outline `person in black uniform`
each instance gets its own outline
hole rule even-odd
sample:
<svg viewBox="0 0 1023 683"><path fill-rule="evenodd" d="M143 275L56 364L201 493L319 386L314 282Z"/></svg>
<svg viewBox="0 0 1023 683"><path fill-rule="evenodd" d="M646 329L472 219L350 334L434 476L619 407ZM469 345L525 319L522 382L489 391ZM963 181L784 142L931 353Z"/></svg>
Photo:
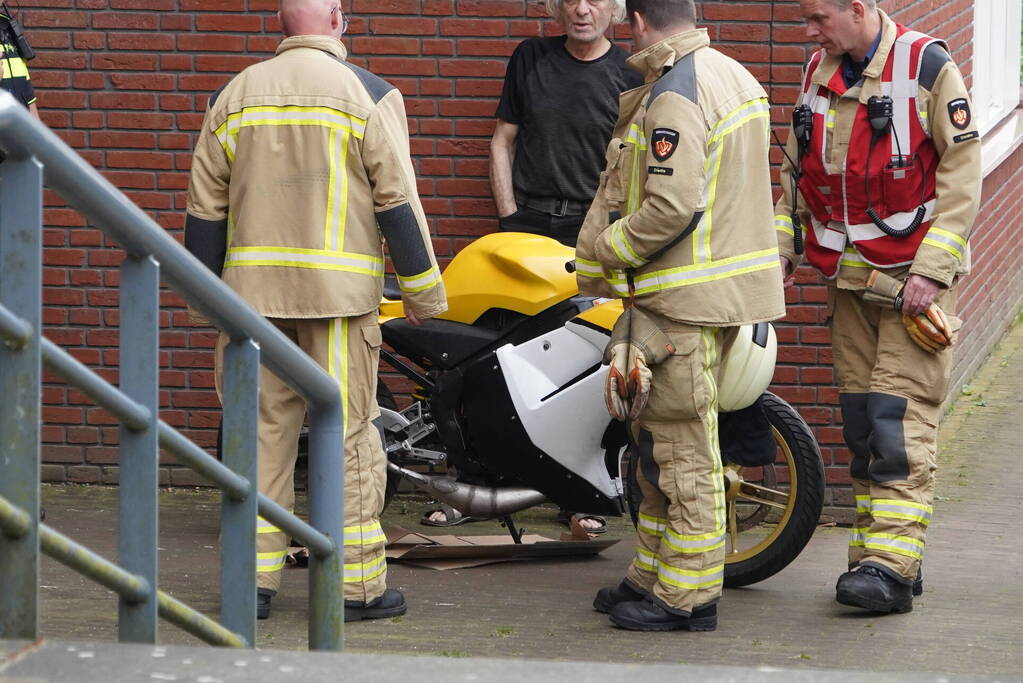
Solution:
<svg viewBox="0 0 1023 683"><path fill-rule="evenodd" d="M35 117L39 118L35 96L26 62L35 56L22 33L20 25L7 5L3 3L0 7L0 88L10 93L27 107Z"/></svg>
<svg viewBox="0 0 1023 683"><path fill-rule="evenodd" d="M643 77L625 65L629 53L605 37L612 22L624 19L624 0L547 0L548 11L564 28L565 36L526 39L516 49L509 62L497 115L498 120L491 143L490 178L501 230L547 235L573 247L605 164L605 151L617 118L619 93L642 85Z"/></svg>

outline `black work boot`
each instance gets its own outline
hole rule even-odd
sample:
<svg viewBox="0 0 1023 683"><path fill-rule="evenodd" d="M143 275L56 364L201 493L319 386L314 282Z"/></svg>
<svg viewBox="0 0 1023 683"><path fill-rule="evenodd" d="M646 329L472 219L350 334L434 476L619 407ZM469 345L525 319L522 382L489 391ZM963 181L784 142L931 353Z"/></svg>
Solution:
<svg viewBox="0 0 1023 683"><path fill-rule="evenodd" d="M363 601L345 600L345 607L344 618L345 622L394 617L404 615L408 608L403 594L399 589L388 588L381 595L367 603Z"/></svg>
<svg viewBox="0 0 1023 683"><path fill-rule="evenodd" d="M917 576L913 583L912 588L912 596L918 596L922 595L923 591L923 587L922 566L918 570Z"/></svg>
<svg viewBox="0 0 1023 683"><path fill-rule="evenodd" d="M639 601L623 602L613 607L609 614L612 624L623 629L639 631L669 631L673 630L706 631L716 630L717 622L717 614L716 603L694 610L691 615L685 616L670 612L649 595Z"/></svg>
<svg viewBox="0 0 1023 683"><path fill-rule="evenodd" d="M881 613L907 613L912 611L913 593L913 582L903 583L888 573L874 566L862 566L840 576L836 585L836 598L839 603Z"/></svg>
<svg viewBox="0 0 1023 683"><path fill-rule="evenodd" d="M276 594L275 590L264 588L257 588L256 614L257 619L262 620L269 618L271 610L271 603L272 599Z"/></svg>
<svg viewBox="0 0 1023 683"><path fill-rule="evenodd" d="M593 605L595 610L602 613L609 613L613 607L622 602L630 602L642 600L648 593L636 590L631 584L624 580L616 586L612 587L606 587L599 590L594 600Z"/></svg>

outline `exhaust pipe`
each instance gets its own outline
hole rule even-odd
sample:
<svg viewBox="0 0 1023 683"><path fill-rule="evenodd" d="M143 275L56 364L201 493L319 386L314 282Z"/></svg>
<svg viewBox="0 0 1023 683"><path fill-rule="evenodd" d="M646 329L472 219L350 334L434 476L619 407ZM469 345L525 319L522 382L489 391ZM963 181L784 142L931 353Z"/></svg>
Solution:
<svg viewBox="0 0 1023 683"><path fill-rule="evenodd" d="M413 483L418 488L456 509L464 515L489 518L498 518L524 510L547 501L546 496L537 490L520 487L504 487L498 488L462 483L446 477L424 475L399 466L392 462L388 462L388 469Z"/></svg>

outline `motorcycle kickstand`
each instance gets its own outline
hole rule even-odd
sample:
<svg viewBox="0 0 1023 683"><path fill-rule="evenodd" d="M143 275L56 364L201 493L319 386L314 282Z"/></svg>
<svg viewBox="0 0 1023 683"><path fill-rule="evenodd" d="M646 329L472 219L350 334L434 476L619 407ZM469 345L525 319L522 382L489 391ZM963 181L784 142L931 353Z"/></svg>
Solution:
<svg viewBox="0 0 1023 683"><path fill-rule="evenodd" d="M515 545L522 544L522 532L515 525L510 515L506 515L501 518L502 525L506 527L511 535Z"/></svg>

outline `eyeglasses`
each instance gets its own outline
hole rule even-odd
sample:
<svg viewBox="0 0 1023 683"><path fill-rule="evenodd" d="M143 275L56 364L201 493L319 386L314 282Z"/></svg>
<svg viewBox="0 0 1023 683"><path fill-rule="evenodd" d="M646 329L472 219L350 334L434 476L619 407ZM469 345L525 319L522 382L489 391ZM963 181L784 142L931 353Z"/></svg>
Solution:
<svg viewBox="0 0 1023 683"><path fill-rule="evenodd" d="M347 16L342 12L339 5L334 5L331 9L330 14L332 17L336 11L340 15L341 28L341 34L343 35L347 32L349 25L349 20Z"/></svg>

